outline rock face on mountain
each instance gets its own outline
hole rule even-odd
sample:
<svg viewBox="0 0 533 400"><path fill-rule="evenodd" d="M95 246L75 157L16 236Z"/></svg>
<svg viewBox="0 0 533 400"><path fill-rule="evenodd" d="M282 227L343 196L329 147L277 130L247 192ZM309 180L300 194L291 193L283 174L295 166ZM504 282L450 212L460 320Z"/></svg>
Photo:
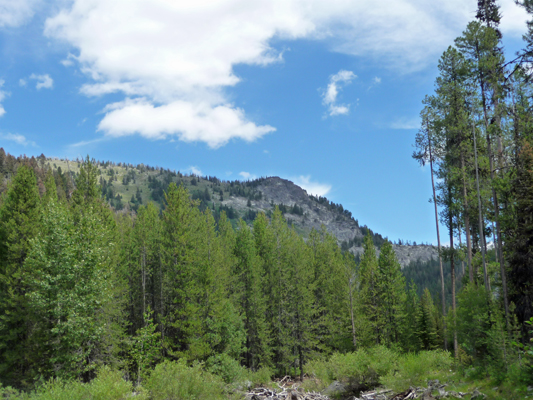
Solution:
<svg viewBox="0 0 533 400"><path fill-rule="evenodd" d="M261 193L261 199L249 201L244 197L232 196L222 202L222 204L233 208L242 214L251 209L256 212L268 212L273 210L275 206L281 204L291 208L296 205L300 208L298 213L286 212L285 216L304 237L313 229L319 230L323 224L327 231L334 235L340 245L344 242L349 246L349 250L354 254L361 254L363 250L361 243L367 229L366 227L360 227L357 221L348 213L342 211L342 206L338 206L309 195L306 191L292 182L278 177L270 177L259 181L255 189ZM427 261L433 258L437 258L437 251L435 247L422 245L413 246L393 245L401 266L405 266L415 260Z"/></svg>
<svg viewBox="0 0 533 400"><path fill-rule="evenodd" d="M98 162L102 192L111 206L118 210L128 206L135 210L141 205L153 201L159 208L164 208L164 192L171 182L185 187L190 193L192 198L203 202L203 206L220 209L223 205L227 213L233 221L241 217L250 224L257 212L271 213L276 205L280 207L287 221L291 223L299 234L306 238L313 229L320 230L322 226L330 233L336 237L339 245L345 250L350 250L354 255L363 254L362 241L369 230L378 249L384 239L377 233L372 232L368 227L360 225L342 205L333 203L326 198L309 195L305 190L288 180L277 177L262 178L244 182L238 181L223 181L215 177L204 177L151 167L141 164L136 166L106 162ZM401 266L406 266L412 261L426 261L437 258L436 248L432 246L415 246L393 245ZM76 174L79 169L80 159L69 164L68 160L48 159L49 166Z"/></svg>

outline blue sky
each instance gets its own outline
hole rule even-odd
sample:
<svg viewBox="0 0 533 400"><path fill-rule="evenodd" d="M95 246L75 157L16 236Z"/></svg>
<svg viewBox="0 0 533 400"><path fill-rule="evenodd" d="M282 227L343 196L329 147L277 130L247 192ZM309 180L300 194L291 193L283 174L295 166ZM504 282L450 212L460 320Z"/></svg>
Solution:
<svg viewBox="0 0 533 400"><path fill-rule="evenodd" d="M327 0L221 0L217 1L145 0L0 0L0 49L3 61L0 66L0 145L9 153L77 158L88 154L96 159L148 164L188 172L192 171L231 180L268 176L288 178L310 191L344 205L362 223L393 240L401 238L419 242L435 242L435 235L429 169L420 167L411 158L422 98L432 93L439 56L475 15L476 0ZM521 47L526 16L511 0L500 1L505 50L510 56Z"/></svg>

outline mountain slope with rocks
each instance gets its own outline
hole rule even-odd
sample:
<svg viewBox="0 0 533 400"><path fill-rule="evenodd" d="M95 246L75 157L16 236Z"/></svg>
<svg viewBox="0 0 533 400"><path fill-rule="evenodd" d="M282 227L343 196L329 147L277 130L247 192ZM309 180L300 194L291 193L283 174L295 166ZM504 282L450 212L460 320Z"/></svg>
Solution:
<svg viewBox="0 0 533 400"><path fill-rule="evenodd" d="M369 231L378 250L386 239L366 226L360 226L358 220L340 204L335 204L326 198L310 195L302 188L290 181L279 177L269 177L246 181L228 181L210 176L201 176L142 164L136 165L93 160L98 168L100 188L103 196L116 211L135 210L140 206L152 201L160 208L164 207L164 194L170 183L182 184L188 189L193 199L197 200L201 209L210 208L217 220L223 210L234 224L241 217L250 225L259 211L270 215L277 205L285 217L305 239L313 229L320 230L322 226L337 238L339 244L344 251L350 251L357 257L361 255L363 238ZM49 166L54 173L59 192L68 197L74 188L75 179L82 161L78 159L72 160L56 158L47 158L43 155L36 158L15 157L4 153L0 167L5 177L9 177L18 162L33 163L42 167ZM415 261L426 262L437 258L436 247L427 245L408 245L400 244L392 244L402 266L406 266ZM0 188L0 192L6 188L6 179Z"/></svg>

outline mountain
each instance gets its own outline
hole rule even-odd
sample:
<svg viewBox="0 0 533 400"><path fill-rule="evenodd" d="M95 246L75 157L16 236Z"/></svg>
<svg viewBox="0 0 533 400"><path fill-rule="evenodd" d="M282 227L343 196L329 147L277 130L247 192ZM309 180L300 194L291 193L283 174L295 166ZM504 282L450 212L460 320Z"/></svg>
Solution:
<svg viewBox="0 0 533 400"><path fill-rule="evenodd" d="M161 208L164 202L164 192L170 183L183 184L189 191L194 199L198 200L201 208L210 207L214 213L216 218L223 209L234 223L241 218L251 224L258 212L265 212L268 216L278 206L286 218L302 236L306 237L313 229L320 230L322 225L337 238L339 244L344 250L348 250L358 257L362 252L362 240L369 230L378 250L386 239L365 225L361 226L348 210L344 209L342 205L333 203L326 198L309 195L305 190L288 180L278 177L267 177L246 181L226 181L210 176L199 176L141 164L135 166L130 164L95 161L101 174L100 183L103 194L115 209L129 208L135 209L140 205L153 200ZM426 262L437 258L437 251L434 246L418 244L392 244L401 266L406 266L413 262ZM81 160L54 159L47 159L47 163L57 174L64 175L66 171L74 177L78 171Z"/></svg>
<svg viewBox="0 0 533 400"><path fill-rule="evenodd" d="M337 238L339 244L344 251L351 251L358 259L362 251L362 240L369 231L378 250L386 239L365 225L361 226L348 210L324 197L309 195L305 190L288 180L277 177L267 177L246 181L228 181L210 176L199 176L141 164L137 165L99 161L93 160L99 171L99 183L104 197L115 210L135 210L141 205L152 201L160 208L164 207L164 193L170 183L183 184L189 191L193 199L197 200L201 209L211 208L216 220L224 210L229 218L235 225L240 217L251 225L258 212L264 212L269 216L277 205L289 223L305 238L313 229L320 230L322 225ZM25 162L42 171L48 166L53 170L58 191L68 197L74 187L74 181L82 161L78 159L71 161L59 158L47 158L43 155L36 158L21 157L17 158L5 153L0 148L0 172L7 177L14 173L17 163ZM433 246L400 242L392 244L399 261L404 267L414 262L425 263L437 258L437 249ZM39 180L44 182L44 176L37 175ZM0 188L0 194L5 187L5 181Z"/></svg>

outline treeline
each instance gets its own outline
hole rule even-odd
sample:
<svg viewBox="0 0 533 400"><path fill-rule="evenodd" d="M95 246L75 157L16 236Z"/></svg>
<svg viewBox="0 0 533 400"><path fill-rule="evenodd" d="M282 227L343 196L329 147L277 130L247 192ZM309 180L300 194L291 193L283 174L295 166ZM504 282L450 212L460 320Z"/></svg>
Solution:
<svg viewBox="0 0 533 400"><path fill-rule="evenodd" d="M441 250L440 276L443 314L447 313L445 295L450 295L452 308L449 313L447 329L453 333L453 352L458 359L465 351L474 364L480 366L488 362L509 365L517 360L517 355L507 352L510 343L518 337L523 345L527 345L531 336L530 324L533 320L533 258L532 254L533 210L533 127L531 94L533 23L528 22L528 33L524 36L525 46L514 59L506 60L503 51L499 7L495 0L479 0L476 18L443 54L438 63L439 74L435 83L435 93L424 98L420 130L416 137L416 151L412 156L422 164L430 164L436 219L446 226L445 240L450 246ZM458 268L466 268L461 292L456 286ZM517 1L532 15L533 2ZM477 325L464 307L468 304L476 312ZM449 278L445 279L442 262L449 263ZM501 350L489 349L493 343L499 343ZM471 330L470 335L462 335L466 328ZM488 247L487 242L494 243L494 250ZM451 294L446 287L451 283Z"/></svg>
<svg viewBox="0 0 533 400"><path fill-rule="evenodd" d="M97 168L87 159L80 167L71 197L61 198L51 169L23 158L0 202L0 383L27 389L54 377L91 381L100 365L121 369L130 381L140 382L154 366L166 360L179 360L191 364L200 360L211 371L226 371L233 366L242 365L253 370L265 369L276 375L304 374L306 362L338 352L344 353L377 344L412 350L443 347L443 323L427 290L420 298L412 284L409 291L390 242L383 243L378 259L370 234L365 238L363 255L359 266L349 253L343 253L332 236L324 230L313 231L306 243L287 223L277 207L269 219L263 212L257 215L251 227L241 219L235 230L223 211L217 223L209 207L202 212L185 188L171 183L165 192L165 207L161 212L151 203L140 205L137 213L115 212L107 205L99 187ZM44 177L42 191L37 176Z"/></svg>

